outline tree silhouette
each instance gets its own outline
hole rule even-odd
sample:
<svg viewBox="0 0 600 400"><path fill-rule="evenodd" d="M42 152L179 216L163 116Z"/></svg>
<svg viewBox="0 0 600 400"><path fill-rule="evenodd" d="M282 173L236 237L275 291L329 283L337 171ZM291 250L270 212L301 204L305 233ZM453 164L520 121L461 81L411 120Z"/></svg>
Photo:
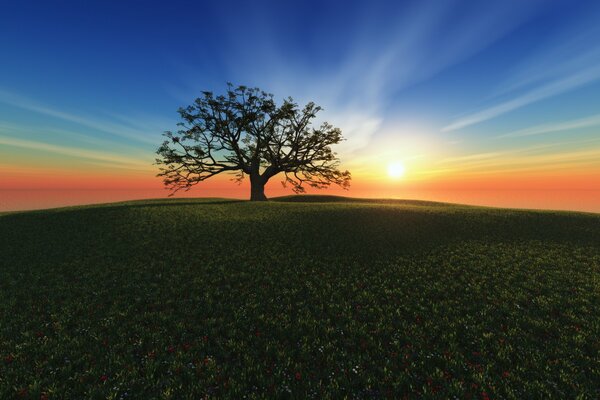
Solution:
<svg viewBox="0 0 600 400"><path fill-rule="evenodd" d="M341 130L325 122L317 128L311 127L311 122L322 108L310 102L301 110L291 97L284 100L282 105L278 106L273 99L273 95L256 88L241 86L235 88L229 83L226 95L214 96L212 92L205 91L192 105L178 110L183 122L177 123L180 128L177 132L166 131L164 135L167 139L157 150L160 173L166 187L171 190L171 195L182 189L188 190L195 184L222 173L235 174L234 180L240 182L248 175L251 183L251 200L265 200L264 187L268 180L278 174L283 173L283 186L290 185L294 193L304 193L305 185L321 189L336 184L347 190L351 176L349 172L337 170L340 162L330 147L343 140Z"/></svg>

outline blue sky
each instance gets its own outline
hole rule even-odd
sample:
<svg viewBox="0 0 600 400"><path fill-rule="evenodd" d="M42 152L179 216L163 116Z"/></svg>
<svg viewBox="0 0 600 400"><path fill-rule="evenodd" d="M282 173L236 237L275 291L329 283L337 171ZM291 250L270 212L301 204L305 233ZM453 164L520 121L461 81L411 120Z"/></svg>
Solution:
<svg viewBox="0 0 600 400"><path fill-rule="evenodd" d="M224 91L226 81L263 88L280 98L291 96L301 102L312 100L324 107L323 117L341 128L348 139L338 148L343 160L359 175L378 174L369 169L375 161L388 162L399 159L407 165L408 176L418 180L447 171L514 170L517 163L525 171L545 168L544 162L557 159L568 168L579 162L598 169L600 107L600 3L580 1L349 1L155 2L130 1L74 2L6 2L0 9L0 151L0 166L37 163L40 168L65 163L76 168L78 163L131 170L152 169L153 153L164 130L175 128L177 107L187 105L203 90ZM23 151L37 162L22 158Z"/></svg>

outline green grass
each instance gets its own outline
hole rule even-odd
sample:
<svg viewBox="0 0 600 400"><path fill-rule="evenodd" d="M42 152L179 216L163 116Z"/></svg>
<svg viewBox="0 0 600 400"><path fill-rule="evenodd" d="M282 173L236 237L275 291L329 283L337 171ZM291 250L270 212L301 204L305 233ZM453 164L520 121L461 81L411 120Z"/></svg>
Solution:
<svg viewBox="0 0 600 400"><path fill-rule="evenodd" d="M508 210L411 201L373 201L320 197L290 197L264 203L210 199L155 200L0 215L0 398L244 398L473 398L600 398L600 214Z"/></svg>

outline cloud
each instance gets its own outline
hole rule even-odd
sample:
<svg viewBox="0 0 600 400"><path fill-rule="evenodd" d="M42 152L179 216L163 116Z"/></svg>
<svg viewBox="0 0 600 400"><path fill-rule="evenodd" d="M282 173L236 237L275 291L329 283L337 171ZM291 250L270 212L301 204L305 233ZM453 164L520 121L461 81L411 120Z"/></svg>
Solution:
<svg viewBox="0 0 600 400"><path fill-rule="evenodd" d="M156 144L156 138L146 135L142 132L136 131L126 126L109 122L101 122L91 119L52 108L22 96L0 89L0 102L23 109L50 116L55 118L74 123L103 132L122 137L135 140L141 142Z"/></svg>
<svg viewBox="0 0 600 400"><path fill-rule="evenodd" d="M600 146L599 148L600 138L539 144L522 148L499 151L472 154L458 157L446 158L437 162L436 167L445 168L453 168L455 173L475 175L482 174L504 172L513 172L537 170L555 170L580 165L588 165L600 167ZM567 149L572 146L576 148Z"/></svg>
<svg viewBox="0 0 600 400"><path fill-rule="evenodd" d="M570 75L588 66L597 65L600 61L600 45L598 45L598 36L600 32L600 27L597 22L599 9L588 8L586 14L577 19L577 23L566 24L562 26L557 26L546 36L545 41L541 43L525 57L519 59L506 79L499 81L495 94L497 96L528 87L538 85Z"/></svg>
<svg viewBox="0 0 600 400"><path fill-rule="evenodd" d="M600 79L600 67L595 66L587 69L580 72L539 87L513 99L462 118L457 120L442 128L442 132L447 132L456 130L480 123L525 106L532 103L560 94L596 80Z"/></svg>
<svg viewBox="0 0 600 400"><path fill-rule="evenodd" d="M525 157L512 157L508 155L476 164L465 165L458 167L457 172L473 175L504 173L513 173L539 170L547 172L553 170L559 170L569 168L579 168L584 165L595 167L600 167L598 161L600 158L600 147L595 149L568 151L562 151L550 154L545 154L529 155Z"/></svg>
<svg viewBox="0 0 600 400"><path fill-rule="evenodd" d="M545 40L525 57L518 58L504 80L499 81L490 98L498 98L502 96L511 96L510 100L498 100L498 104L455 120L443 128L442 132L454 131L498 117L509 112L550 97L555 96L600 79L600 47L597 40L600 30L597 23L597 12L591 11L587 14L578 19L576 24L568 24L558 26L550 32Z"/></svg>
<svg viewBox="0 0 600 400"><path fill-rule="evenodd" d="M32 134L52 140L59 138L72 144L77 143L87 145L92 145L96 148L103 148L111 150L118 146L118 149L122 152L127 151L127 154L143 156L148 154L147 150L142 149L135 143L122 143L96 135L75 131L27 125L19 125L8 123L4 121L0 121L0 132L12 136L18 135L28 137L32 139Z"/></svg>
<svg viewBox="0 0 600 400"><path fill-rule="evenodd" d="M54 153L82 159L100 161L110 163L111 166L116 168L136 170L151 170L151 161L132 160L130 157L123 157L81 148L60 146L38 141L26 140L4 136L0 136L0 144L28 149Z"/></svg>
<svg viewBox="0 0 600 400"><path fill-rule="evenodd" d="M509 138L530 136L570 130L600 125L600 114L598 114L593 116L585 118L557 123L540 125L497 136L496 138Z"/></svg>

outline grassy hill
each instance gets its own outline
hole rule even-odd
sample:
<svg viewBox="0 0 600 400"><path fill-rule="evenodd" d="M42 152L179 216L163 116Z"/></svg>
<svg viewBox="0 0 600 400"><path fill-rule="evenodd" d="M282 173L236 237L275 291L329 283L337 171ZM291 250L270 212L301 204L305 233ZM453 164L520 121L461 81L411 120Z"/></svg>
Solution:
<svg viewBox="0 0 600 400"><path fill-rule="evenodd" d="M600 214L507 210L413 201L367 200L312 196L282 198L263 203L215 199L153 200L0 215L0 398L243 398L403 398L576 398L600 398Z"/></svg>

